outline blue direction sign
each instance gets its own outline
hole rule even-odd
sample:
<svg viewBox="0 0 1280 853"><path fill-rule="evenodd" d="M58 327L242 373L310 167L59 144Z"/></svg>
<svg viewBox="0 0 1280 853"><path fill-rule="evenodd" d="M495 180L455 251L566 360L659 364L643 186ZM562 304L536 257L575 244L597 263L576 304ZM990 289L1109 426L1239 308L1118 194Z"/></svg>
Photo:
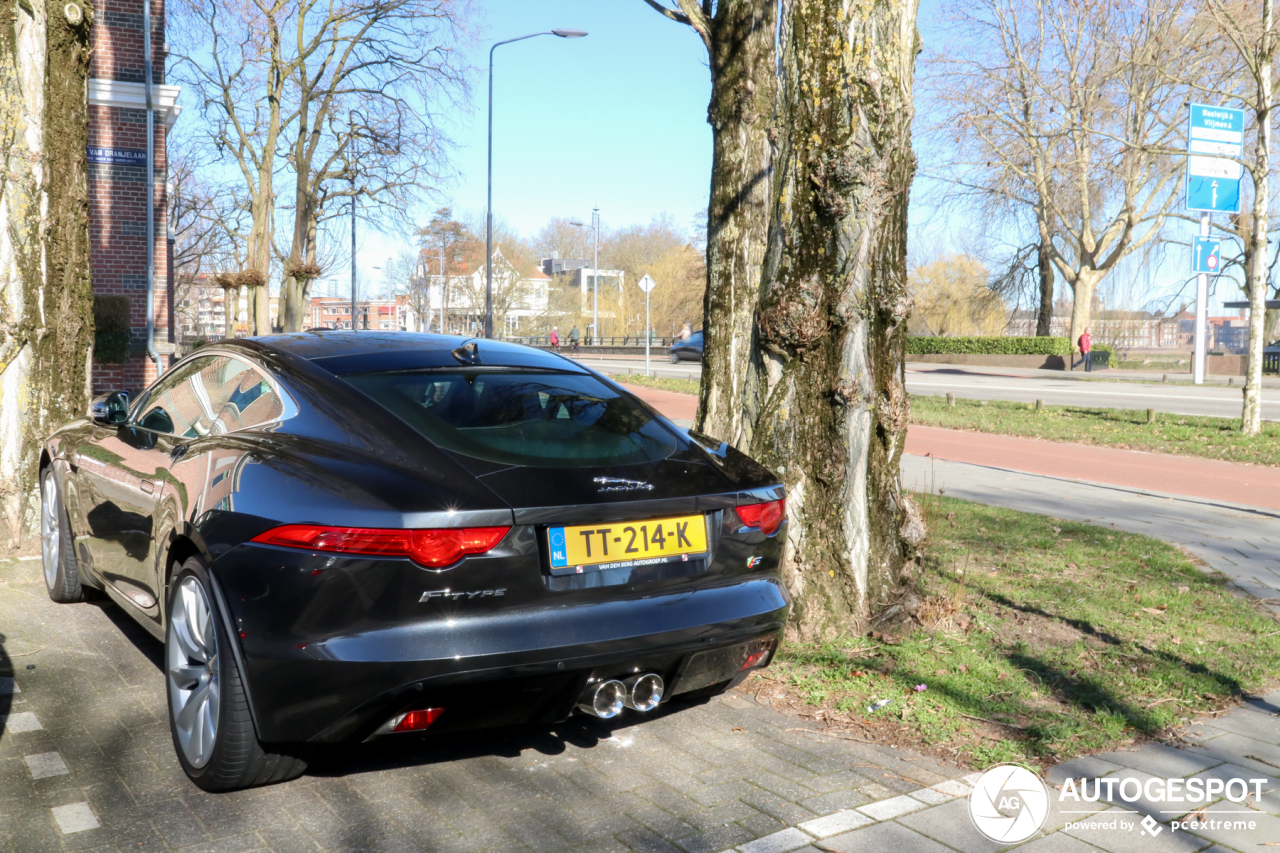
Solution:
<svg viewBox="0 0 1280 853"><path fill-rule="evenodd" d="M1216 274L1221 270L1221 254L1222 240L1218 238L1195 237L1193 245L1193 272Z"/></svg>
<svg viewBox="0 0 1280 853"><path fill-rule="evenodd" d="M1188 150L1186 184L1186 206L1188 210L1215 212L1238 212L1240 203L1240 184L1243 167L1234 159L1241 156L1243 149L1245 117L1244 110L1191 104L1188 129Z"/></svg>

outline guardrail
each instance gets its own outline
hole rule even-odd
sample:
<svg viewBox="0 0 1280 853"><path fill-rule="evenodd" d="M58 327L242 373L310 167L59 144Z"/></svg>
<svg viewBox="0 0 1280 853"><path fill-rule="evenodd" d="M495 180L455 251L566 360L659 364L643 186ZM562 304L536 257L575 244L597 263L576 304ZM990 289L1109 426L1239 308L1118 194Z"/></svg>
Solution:
<svg viewBox="0 0 1280 853"><path fill-rule="evenodd" d="M642 334L632 336L603 336L594 340L589 336L582 337L579 342L581 346L605 347L615 346L620 347L627 347L644 346L645 338ZM503 341L533 346L545 347L550 346L550 336L530 336L528 337L502 337ZM668 348L674 343L675 337L661 337L656 335L650 338L650 348ZM565 336L560 336L560 348L567 348L571 346L570 340Z"/></svg>

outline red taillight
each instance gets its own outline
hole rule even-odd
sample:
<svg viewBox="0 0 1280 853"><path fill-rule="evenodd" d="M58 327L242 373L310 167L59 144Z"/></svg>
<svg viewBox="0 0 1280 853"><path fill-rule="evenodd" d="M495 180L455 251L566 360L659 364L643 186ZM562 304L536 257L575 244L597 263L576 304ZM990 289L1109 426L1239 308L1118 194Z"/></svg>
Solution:
<svg viewBox="0 0 1280 853"><path fill-rule="evenodd" d="M400 732L421 731L426 729L438 719L445 710L441 708L426 708L407 712L403 717L393 728L393 732Z"/></svg>
<svg viewBox="0 0 1280 853"><path fill-rule="evenodd" d="M767 535L772 535L777 532L785 518L785 498L774 501L737 507L736 511L745 526L758 529Z"/></svg>
<svg viewBox="0 0 1280 853"><path fill-rule="evenodd" d="M317 551L385 556L407 556L423 566L440 567L451 565L466 555L487 552L497 545L509 531L509 527L407 530L403 529L344 528L301 524L292 524L271 529L253 538L253 542Z"/></svg>

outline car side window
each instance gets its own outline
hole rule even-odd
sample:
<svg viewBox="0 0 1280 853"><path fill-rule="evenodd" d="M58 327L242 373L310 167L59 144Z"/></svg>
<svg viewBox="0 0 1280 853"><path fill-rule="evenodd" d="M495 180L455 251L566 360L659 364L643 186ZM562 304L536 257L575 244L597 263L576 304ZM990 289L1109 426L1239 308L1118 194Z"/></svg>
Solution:
<svg viewBox="0 0 1280 853"><path fill-rule="evenodd" d="M236 365L228 370L224 387L226 397L217 421L217 431L222 432L231 432L256 426L277 420L283 415L283 404L272 385L261 370L246 363L233 359Z"/></svg>
<svg viewBox="0 0 1280 853"><path fill-rule="evenodd" d="M211 430L214 420L212 406L203 391L201 380L203 373L215 359L208 357L194 360L183 365L161 379L147 392L138 409L137 425L152 432L193 437L206 434Z"/></svg>

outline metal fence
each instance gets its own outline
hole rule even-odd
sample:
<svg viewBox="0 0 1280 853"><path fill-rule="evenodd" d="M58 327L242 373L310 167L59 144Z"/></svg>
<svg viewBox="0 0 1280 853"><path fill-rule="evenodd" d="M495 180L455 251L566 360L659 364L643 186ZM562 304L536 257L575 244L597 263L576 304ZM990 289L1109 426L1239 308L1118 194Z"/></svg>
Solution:
<svg viewBox="0 0 1280 853"><path fill-rule="evenodd" d="M645 338L642 334L633 336L603 336L593 340L589 335L579 340L581 346L612 347L627 347L644 346ZM530 336L528 337L502 337L503 341L533 346L546 347L550 346L550 336ZM653 335L650 339L650 347L655 348L667 348L673 344L676 338ZM572 346L570 340L563 336L559 339L561 348L566 348Z"/></svg>

